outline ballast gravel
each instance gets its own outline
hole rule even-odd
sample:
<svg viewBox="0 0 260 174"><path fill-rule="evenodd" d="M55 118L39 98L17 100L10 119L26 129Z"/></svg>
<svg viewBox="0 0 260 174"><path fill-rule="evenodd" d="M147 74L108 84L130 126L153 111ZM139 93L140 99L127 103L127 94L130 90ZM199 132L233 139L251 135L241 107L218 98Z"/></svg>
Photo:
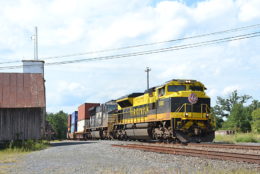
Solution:
<svg viewBox="0 0 260 174"><path fill-rule="evenodd" d="M236 172L249 173L260 173L260 165L237 162L214 160L205 159L196 157L190 157L177 155L165 154L150 152L146 152L139 150L115 147L110 146L113 144L127 144L133 142L113 141L104 141L98 140L96 141L65 141L52 143L52 146L47 149L27 154L15 162L7 171L7 173L14 174L115 174L168 174L176 173L180 174L185 173L185 174L210 173L232 173Z"/></svg>

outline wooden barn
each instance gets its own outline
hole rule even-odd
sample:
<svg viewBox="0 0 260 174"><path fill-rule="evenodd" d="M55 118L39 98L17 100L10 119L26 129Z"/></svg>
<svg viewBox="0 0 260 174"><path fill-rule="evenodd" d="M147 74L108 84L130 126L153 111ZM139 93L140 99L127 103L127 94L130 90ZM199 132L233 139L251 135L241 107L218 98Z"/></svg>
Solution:
<svg viewBox="0 0 260 174"><path fill-rule="evenodd" d="M0 73L0 141L20 140L33 139L41 139L44 134L46 105L45 98L45 85L44 78L42 73Z"/></svg>

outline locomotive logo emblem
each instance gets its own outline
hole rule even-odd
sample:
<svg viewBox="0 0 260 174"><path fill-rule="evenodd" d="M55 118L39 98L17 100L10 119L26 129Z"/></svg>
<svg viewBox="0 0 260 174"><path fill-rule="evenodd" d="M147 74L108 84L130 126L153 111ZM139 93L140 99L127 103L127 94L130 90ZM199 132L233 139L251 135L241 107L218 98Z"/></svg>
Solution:
<svg viewBox="0 0 260 174"><path fill-rule="evenodd" d="M191 93L188 98L189 102L192 104L193 104L197 103L198 99L197 95L195 93Z"/></svg>

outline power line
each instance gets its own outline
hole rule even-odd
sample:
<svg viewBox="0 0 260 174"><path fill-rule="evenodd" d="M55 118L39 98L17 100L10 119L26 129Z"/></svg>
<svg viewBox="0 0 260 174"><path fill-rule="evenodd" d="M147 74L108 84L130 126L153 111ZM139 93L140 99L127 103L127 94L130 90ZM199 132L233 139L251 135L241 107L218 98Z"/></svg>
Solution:
<svg viewBox="0 0 260 174"><path fill-rule="evenodd" d="M180 45L176 46L150 50L138 52L134 52L130 53L122 54L107 56L98 57L81 59L65 61L55 62L46 63L45 65L47 66L52 65L57 65L74 63L83 62L94 61L101 60L116 59L130 57L159 53L186 49L204 46L222 43L231 41L235 41L245 39L256 37L258 37L260 36L260 32L253 32L255 33L250 33L242 35L235 36L218 39L201 42L194 43L190 44ZM16 65L18 66L14 66L0 67L0 70L5 69L14 69L24 67L21 65ZM29 66L33 66L31 65L26 65Z"/></svg>
<svg viewBox="0 0 260 174"><path fill-rule="evenodd" d="M177 39L173 39L164 41L148 43L144 44L134 45L124 47L108 49L93 51L78 53L71 54L58 56L44 57L43 60L54 59L69 57L86 55L89 54L100 53L112 51L116 51L128 49L133 48L148 46L160 44L174 42L181 41L185 40L198 38L205 37L213 35L225 34L226 33L234 32L246 30L251 28L255 28L260 27L260 24L254 24L256 25L251 25L238 28L237 28L226 30L219 31L211 33L198 35L189 37L181 38ZM19 62L19 64L21 60L16 60L14 61L0 62L0 64L17 63Z"/></svg>
<svg viewBox="0 0 260 174"><path fill-rule="evenodd" d="M232 41L245 39L248 38L256 37L260 36L260 32L256 32L255 35L250 34L237 36L235 37L231 37L222 39L212 40L210 41L200 42L192 44L182 45L178 46L170 47L159 49L151 50L139 52L135 52L131 53L123 54L108 56L99 57L83 59L74 60L57 62L47 63L45 64L48 65L55 65L73 63L89 61L104 60L112 59L129 57L145 55L158 53L165 52L173 51L191 48L209 45L215 44Z"/></svg>
<svg viewBox="0 0 260 174"><path fill-rule="evenodd" d="M160 44L173 42L186 40L191 39L192 39L209 36L214 35L216 35L226 33L239 31L248 29L258 27L260 27L260 24L254 24L256 25L252 25L238 28L226 30L216 32L205 34L204 34L188 37L176 39L174 39L163 41L150 43L135 45L118 48L116 48L101 50L94 51L79 53L71 54L60 56L45 57L44 60L51 59L62 58L66 57L79 56L89 54L100 53L112 51L115 51L127 49L141 47L155 45Z"/></svg>

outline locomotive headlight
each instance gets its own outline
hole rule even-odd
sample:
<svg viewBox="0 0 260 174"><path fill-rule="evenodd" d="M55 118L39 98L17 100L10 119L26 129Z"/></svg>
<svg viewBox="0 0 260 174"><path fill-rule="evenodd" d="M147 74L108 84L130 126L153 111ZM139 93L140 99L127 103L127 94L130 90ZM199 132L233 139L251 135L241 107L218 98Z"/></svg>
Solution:
<svg viewBox="0 0 260 174"><path fill-rule="evenodd" d="M185 113L185 117L189 116L188 115L188 113Z"/></svg>
<svg viewBox="0 0 260 174"><path fill-rule="evenodd" d="M207 119L209 116L208 112L206 115Z"/></svg>

